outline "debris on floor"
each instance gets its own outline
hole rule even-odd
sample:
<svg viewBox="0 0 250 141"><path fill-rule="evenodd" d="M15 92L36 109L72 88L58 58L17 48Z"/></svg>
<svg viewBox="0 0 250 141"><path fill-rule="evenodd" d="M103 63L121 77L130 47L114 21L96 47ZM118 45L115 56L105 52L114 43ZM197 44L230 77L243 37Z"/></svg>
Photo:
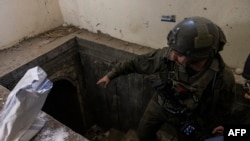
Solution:
<svg viewBox="0 0 250 141"><path fill-rule="evenodd" d="M77 31L78 29L79 31L79 28L72 26L68 25L70 26L61 26L49 31L42 34L41 37L44 38L57 38L62 37Z"/></svg>
<svg viewBox="0 0 250 141"><path fill-rule="evenodd" d="M94 126L90 127L85 136L87 138L91 141L137 141L135 140L125 140L126 136L126 134L125 133L114 128L110 128L109 130L105 131L102 129L97 125L92 125Z"/></svg>
<svg viewBox="0 0 250 141"><path fill-rule="evenodd" d="M89 128L87 132L84 136L90 140L91 141L139 141L139 139L137 135L135 130L134 129L130 129L126 132L121 131L114 128L110 128L108 131L104 131L102 128L97 125L93 125L93 126ZM162 130L159 130L157 133L157 141L177 141L177 138L170 134Z"/></svg>

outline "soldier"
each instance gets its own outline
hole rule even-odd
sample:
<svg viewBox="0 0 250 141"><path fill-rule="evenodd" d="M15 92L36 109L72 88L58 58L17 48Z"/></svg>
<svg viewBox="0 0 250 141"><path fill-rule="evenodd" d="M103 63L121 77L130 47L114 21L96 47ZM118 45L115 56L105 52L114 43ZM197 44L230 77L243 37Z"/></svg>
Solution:
<svg viewBox="0 0 250 141"><path fill-rule="evenodd" d="M249 105L250 97L250 54L249 54L244 66L244 69L242 75L245 79L246 80L244 86L244 93L245 91L244 97L247 101L247 105ZM245 120L244 123L250 125L250 121L249 116L250 116L250 112L247 112L245 116ZM250 106L246 107L246 111L249 111L248 108Z"/></svg>
<svg viewBox="0 0 250 141"><path fill-rule="evenodd" d="M250 53L245 63L242 75L245 81L243 84L244 85L238 84L236 84L236 89L235 94L236 92L234 104L232 110L232 114L229 119L229 127L232 123L232 125L250 125L250 118L249 120L250 114L249 110L250 102Z"/></svg>
<svg viewBox="0 0 250 141"><path fill-rule="evenodd" d="M246 99L250 100L250 54L249 54L244 66L244 69L242 75L246 80L245 84L244 85L245 91L246 89L244 96Z"/></svg>
<svg viewBox="0 0 250 141"><path fill-rule="evenodd" d="M143 55L138 56L130 60L118 63L115 67L98 81L97 84L104 83L106 87L111 80L119 76L131 73L150 74L158 72L162 82L155 85L156 93L150 101L142 117L137 130L138 135L141 141L153 141L156 137L156 133L160 128L163 123L167 122L175 127L178 134L179 140L202 140L211 135L219 134L223 134L224 128L225 120L230 113L234 95L233 90L235 83L234 77L232 72L224 62L219 52L222 50L226 42L226 38L221 28L208 19L201 17L191 17L185 19L176 25L169 33L167 37L168 46Z"/></svg>

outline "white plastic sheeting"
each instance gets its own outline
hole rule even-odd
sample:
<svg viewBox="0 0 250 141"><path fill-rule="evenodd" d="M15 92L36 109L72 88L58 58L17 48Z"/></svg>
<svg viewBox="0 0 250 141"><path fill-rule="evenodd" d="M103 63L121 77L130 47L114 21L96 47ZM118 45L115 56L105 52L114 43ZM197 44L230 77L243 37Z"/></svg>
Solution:
<svg viewBox="0 0 250 141"><path fill-rule="evenodd" d="M46 99L48 94L52 88L53 84L47 77L46 73L43 69L38 66L29 69L17 84L13 90L12 90L8 96L4 106L0 114L0 141L22 141L29 140L25 134L31 128L33 123L37 123L36 119Z"/></svg>

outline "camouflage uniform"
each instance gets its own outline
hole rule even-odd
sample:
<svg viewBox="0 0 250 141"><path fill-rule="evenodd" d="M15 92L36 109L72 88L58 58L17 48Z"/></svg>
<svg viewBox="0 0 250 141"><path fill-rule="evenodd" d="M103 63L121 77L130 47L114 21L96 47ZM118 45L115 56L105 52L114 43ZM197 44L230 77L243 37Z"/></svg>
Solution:
<svg viewBox="0 0 250 141"><path fill-rule="evenodd" d="M174 82L175 92L179 90L175 87L181 86L187 89L184 94L188 95L183 98L177 98L181 103L187 106L190 111L192 111L192 117L198 122L201 127L202 134L210 135L214 127L226 124L225 121L230 112L234 97L233 90L235 83L233 74L223 61L218 52L204 71L196 73L190 73L183 65L179 65L170 60L170 56L171 48L165 47L147 54L138 56L132 59L117 64L107 75L111 80L119 76L131 73L148 74L159 73L160 79L165 80L169 79ZM142 118L138 128L138 132L139 138L143 141L152 141L155 137L156 133L164 122L171 123L178 131L184 119L179 115L167 111L164 104L160 101L162 98L158 92L153 97L149 103L147 108Z"/></svg>

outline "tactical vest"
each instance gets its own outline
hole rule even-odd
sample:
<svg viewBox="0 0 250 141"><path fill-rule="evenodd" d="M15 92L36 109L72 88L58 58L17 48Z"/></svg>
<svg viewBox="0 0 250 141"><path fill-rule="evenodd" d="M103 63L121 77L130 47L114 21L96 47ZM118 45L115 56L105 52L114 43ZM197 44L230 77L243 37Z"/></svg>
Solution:
<svg viewBox="0 0 250 141"><path fill-rule="evenodd" d="M211 82L214 83L216 76L216 75L219 70L219 61L215 58L211 63L209 67L207 69L192 76L189 76L184 67L184 66L180 65L176 65L173 61L170 61L166 62L166 68L164 69L168 70L164 73L161 73L160 76L163 79L168 79L172 80L173 86L172 86L175 97L177 98L181 105L185 105L183 106L190 110L191 110L195 109L198 105L200 99L203 94L203 93L207 87ZM158 97L158 103L164 107L168 112L171 108L169 107L176 107L175 105L171 105L169 100L164 100L162 99L166 99L160 95ZM173 114L174 113L176 112L172 110Z"/></svg>

